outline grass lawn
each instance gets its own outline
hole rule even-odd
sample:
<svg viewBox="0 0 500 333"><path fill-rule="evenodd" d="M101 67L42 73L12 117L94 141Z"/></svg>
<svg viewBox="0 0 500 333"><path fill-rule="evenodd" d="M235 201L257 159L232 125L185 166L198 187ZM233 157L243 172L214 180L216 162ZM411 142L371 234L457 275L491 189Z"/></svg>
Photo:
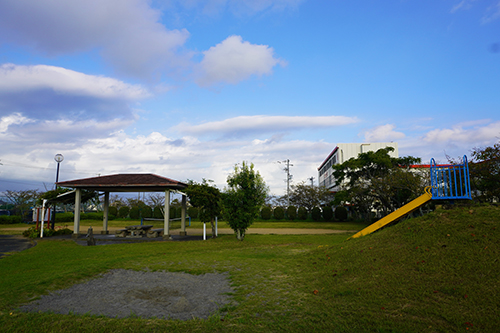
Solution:
<svg viewBox="0 0 500 333"><path fill-rule="evenodd" d="M347 241L348 234L308 235L247 235L242 243L232 235L223 235L214 240L185 242L158 242L87 247L77 245L72 241L42 239L35 247L0 260L0 325L3 332L123 332L127 331L160 332L279 332L283 331L300 332L448 332L469 331L496 332L500 326L500 289L500 208L493 206L483 207L458 207L452 210L440 210L422 217L405 221L368 236ZM65 288L114 268L180 271L196 274L211 272L228 272L235 291L233 296L238 305L225 308L223 318L218 313L207 320L180 321L136 318L116 319L99 316L85 316L19 312L15 309L23 303L54 290Z"/></svg>

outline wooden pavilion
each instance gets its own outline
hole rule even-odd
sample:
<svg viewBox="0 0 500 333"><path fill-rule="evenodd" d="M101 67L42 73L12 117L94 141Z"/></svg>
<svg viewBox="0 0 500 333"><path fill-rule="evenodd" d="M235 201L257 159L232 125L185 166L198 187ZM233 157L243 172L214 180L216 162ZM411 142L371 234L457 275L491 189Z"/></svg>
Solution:
<svg viewBox="0 0 500 333"><path fill-rule="evenodd" d="M75 189L74 231L73 236L74 238L78 237L80 224L81 194L81 190L92 190L100 192L104 192L104 202L103 231L100 233L108 234L109 193L113 192L165 192L164 221L164 232L163 239L170 239L170 223L169 219L170 213L170 195L172 191L182 194L181 227L180 235L186 235L186 194L179 192L188 186L187 184L164 177L153 174L116 174L111 175L81 179L67 181L57 182L56 185L62 187Z"/></svg>

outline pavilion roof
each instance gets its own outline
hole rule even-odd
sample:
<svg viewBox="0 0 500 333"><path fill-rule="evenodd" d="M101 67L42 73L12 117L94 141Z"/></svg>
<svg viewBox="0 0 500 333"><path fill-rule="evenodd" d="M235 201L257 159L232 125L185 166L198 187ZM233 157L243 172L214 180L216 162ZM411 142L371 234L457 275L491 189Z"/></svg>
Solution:
<svg viewBox="0 0 500 333"><path fill-rule="evenodd" d="M110 175L88 178L66 181L58 182L56 186L71 188L77 188L91 190L110 192L158 192L168 190L180 190L189 186L185 183L168 178L153 174L116 174L114 175Z"/></svg>

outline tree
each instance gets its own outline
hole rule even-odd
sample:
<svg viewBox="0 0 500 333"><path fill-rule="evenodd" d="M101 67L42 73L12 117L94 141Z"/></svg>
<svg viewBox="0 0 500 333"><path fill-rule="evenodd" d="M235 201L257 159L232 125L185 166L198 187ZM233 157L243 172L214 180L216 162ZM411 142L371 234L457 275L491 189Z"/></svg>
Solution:
<svg viewBox="0 0 500 333"><path fill-rule="evenodd" d="M183 191L188 195L191 206L198 208L198 216L203 223L211 222L212 231L212 238L216 238L215 227L215 218L221 214L221 192L215 187L209 184L210 181L203 179L202 183L197 183L193 181L188 181L188 187Z"/></svg>
<svg viewBox="0 0 500 333"><path fill-rule="evenodd" d="M293 205L306 208L308 212L311 212L314 207L323 205L328 203L333 200L333 194L325 187L319 187L307 184L304 182L299 183L299 184L291 186L290 197L290 203Z"/></svg>
<svg viewBox="0 0 500 333"><path fill-rule="evenodd" d="M471 187L475 194L475 199L485 202L495 202L500 200L500 142L490 147L480 148L474 148L472 152L472 160L470 164L470 173Z"/></svg>
<svg viewBox="0 0 500 333"><path fill-rule="evenodd" d="M227 182L229 187L223 195L224 209L225 215L230 226L234 231L238 240L243 240L246 231L257 217L261 207L264 203L268 192L268 188L263 179L258 172L254 170L254 165L243 162L241 166L236 165L233 173L228 176Z"/></svg>
<svg viewBox="0 0 500 333"><path fill-rule="evenodd" d="M6 190L5 195L8 199L14 206L15 213L22 216L21 217L25 219L30 208L34 206L40 194L37 190L26 190L14 191Z"/></svg>
<svg viewBox="0 0 500 333"><path fill-rule="evenodd" d="M420 163L420 159L410 156L399 158L390 157L389 153L395 149L388 146L375 152L371 151L359 154L357 158L352 158L341 164L333 166L333 175L340 190L336 194L334 203L337 205L347 203L351 204L354 210L364 219L368 219L372 209L381 209L385 214L400 207L423 193L424 182L422 176L411 171L409 165Z"/></svg>

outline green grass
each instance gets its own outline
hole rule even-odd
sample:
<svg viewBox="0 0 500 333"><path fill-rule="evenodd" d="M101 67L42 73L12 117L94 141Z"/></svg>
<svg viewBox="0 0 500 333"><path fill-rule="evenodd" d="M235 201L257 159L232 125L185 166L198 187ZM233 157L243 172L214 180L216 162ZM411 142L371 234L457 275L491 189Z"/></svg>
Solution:
<svg viewBox="0 0 500 333"><path fill-rule="evenodd" d="M82 247L71 241L42 240L33 248L0 260L0 325L4 332L64 332L68 331L91 332L159 331L180 332L260 332L264 331L319 332L450 332L467 331L496 332L500 324L498 313L500 306L500 208L492 206L440 210L420 218L408 220L368 236L347 241L348 234L318 235L247 235L243 242L237 241L233 235L224 235L214 240L190 242L161 242ZM238 305L225 307L223 319L217 314L207 320L176 321L134 318L124 319L90 316L22 313L15 310L21 304L48 292L69 286L114 268L178 271L200 274L208 272L229 272L235 291L233 296Z"/></svg>

